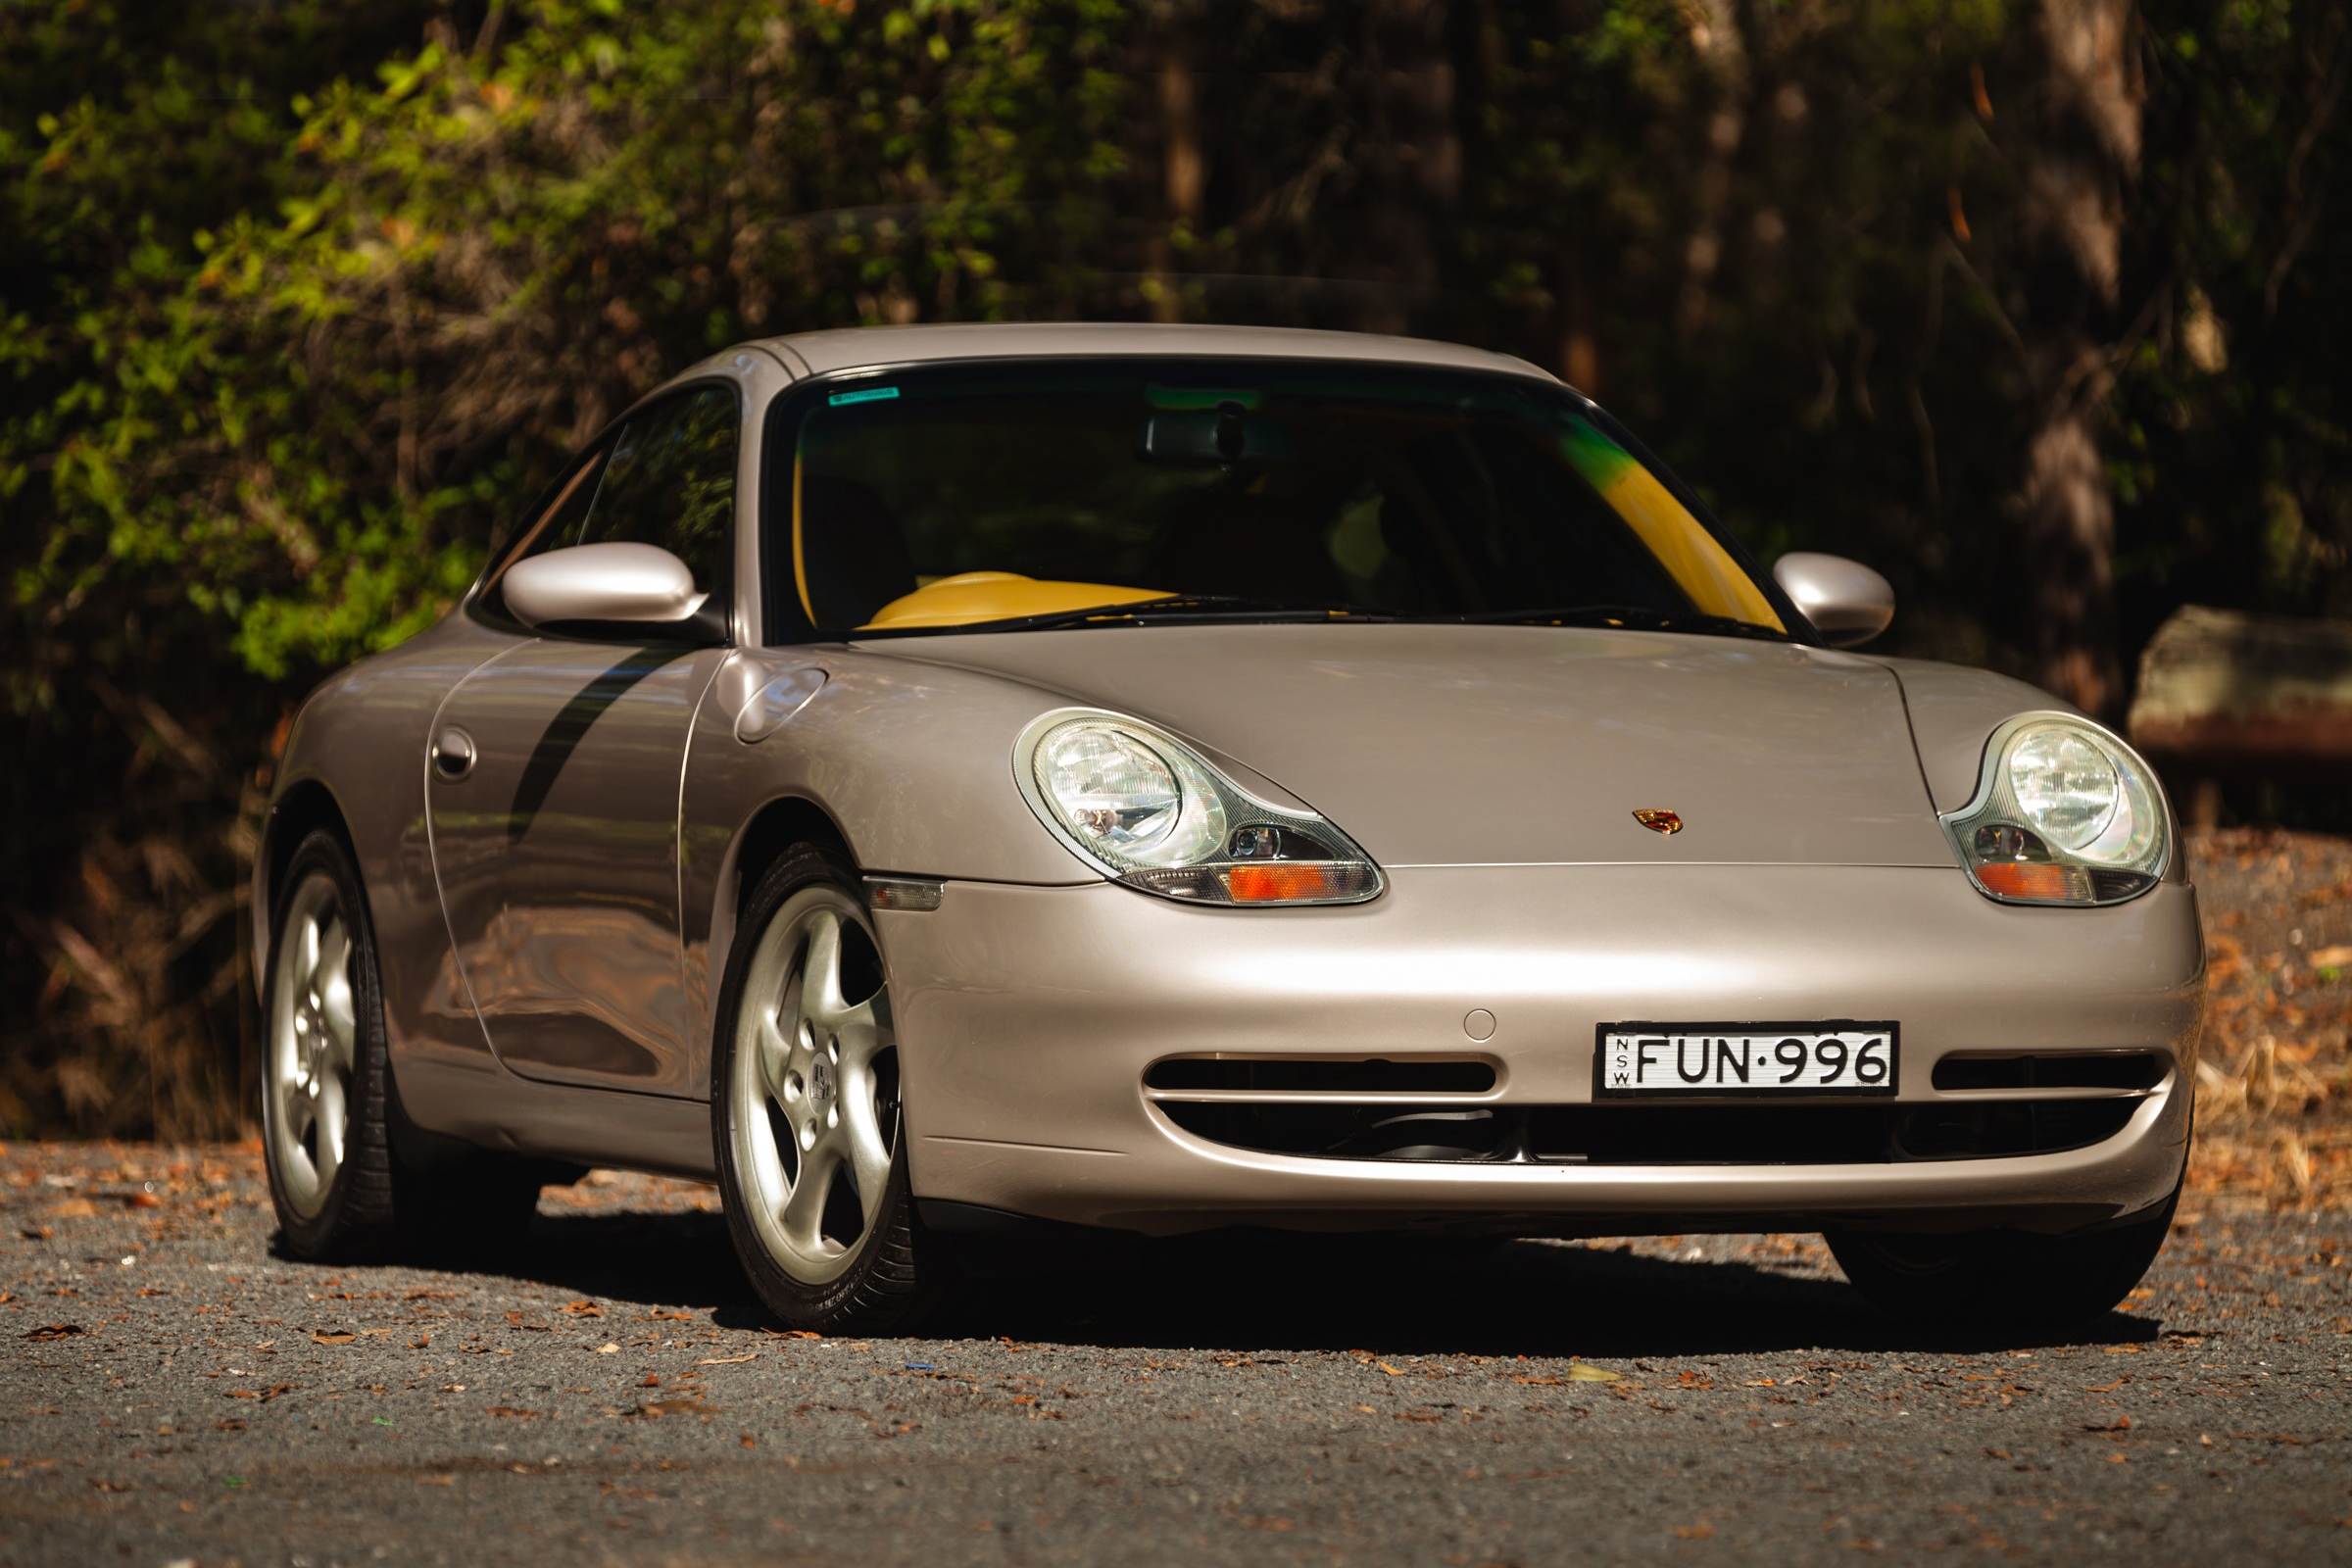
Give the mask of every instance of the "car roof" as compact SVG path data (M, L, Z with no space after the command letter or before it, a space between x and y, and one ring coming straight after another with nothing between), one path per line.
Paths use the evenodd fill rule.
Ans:
M1292 328L1135 322L1054 322L1050 323L950 323L823 330L768 338L757 344L808 375L908 363L1009 357L1083 356L1253 357L1357 361L1489 371L1554 381L1548 373L1515 357L1449 343L1376 334Z

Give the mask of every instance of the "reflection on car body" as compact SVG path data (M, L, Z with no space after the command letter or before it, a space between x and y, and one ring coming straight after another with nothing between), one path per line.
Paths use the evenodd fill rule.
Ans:
M775 1312L802 1327L876 1329L915 1319L951 1288L969 1252L1041 1221L1158 1234L1237 1225L1508 1235L1823 1228L1854 1281L1891 1309L1983 1322L2075 1319L2117 1301L2163 1239L2185 1156L2203 957L2169 806L2122 740L2030 687L1979 671L1853 653L1893 612L1884 579L1851 562L1792 555L1768 573L1609 416L1530 366L1464 348L1340 334L1077 324L825 332L745 346L693 368L626 413L519 515L463 607L436 628L327 682L301 710L274 795L254 901L271 1042L264 1116L287 1246L321 1256L380 1233L494 1247L527 1216L539 1184L594 1161L716 1179L745 1270Z

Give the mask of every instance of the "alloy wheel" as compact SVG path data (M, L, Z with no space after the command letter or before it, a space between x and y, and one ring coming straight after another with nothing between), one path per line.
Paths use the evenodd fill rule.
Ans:
M355 949L350 925L334 881L322 872L312 872L290 894L278 947L271 993L267 1088L271 1154L289 1206L306 1220L323 1207L345 1159L350 1130L351 1080L356 1069L358 1027L351 969Z
M791 898L762 933L748 969L733 1053L730 1119L737 1166L753 1226L771 1258L793 1279L811 1286L833 1280L847 1268L873 1230L887 1194L899 1129L893 1031L885 987L854 1002L845 990L845 956L873 953L873 938L858 902L837 888L816 885Z

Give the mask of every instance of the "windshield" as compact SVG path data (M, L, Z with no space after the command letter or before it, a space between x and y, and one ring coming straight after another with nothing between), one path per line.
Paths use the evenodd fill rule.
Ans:
M1189 359L993 362L928 367L830 382L778 408L767 487L764 507L771 613L781 638L936 631L988 624L1077 624L1214 618L1548 620L1779 635L1787 630L1766 594L1727 549L1604 422L1565 391L1519 378L1317 362Z

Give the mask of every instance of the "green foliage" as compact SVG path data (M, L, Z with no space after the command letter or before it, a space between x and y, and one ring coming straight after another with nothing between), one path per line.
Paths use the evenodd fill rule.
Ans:
M48 452L41 553L14 564L18 604L82 603L121 575L177 577L194 609L232 626L233 653L267 679L315 671L398 640L445 610L470 577L492 521L570 444L688 359L766 328L904 318L915 304L985 318L1032 308L1086 228L1092 185L1117 163L1106 138L1117 79L1094 68L1117 12L1103 5L956 0L893 11L854 41L843 14L820 6L704 5L622 10L549 0L488 60L440 40L382 63L370 83L339 79L290 101L273 177L176 253L159 238L128 247L108 285L77 291L69 323L27 317L0 339L0 355L73 375L5 432L13 489ZM85 101L24 180L29 205L56 206L41 167L98 161L115 127ZM260 153L264 118L240 105L231 134ZM170 68L158 102L185 103ZM76 212L121 212L85 190Z
M576 445L662 377L746 336L922 319L1146 315L1407 329L1486 343L1575 373L1633 419L1766 557L1800 544L1867 556L1897 580L1896 649L2030 668L2011 498L2033 417L2023 210L2050 107L2037 7L2015 0L1854 0L1745 9L1722 0L1452 0L1421 9L1320 0L689 0L655 7L603 0L0 0L0 615L7 627L9 815L0 829L0 991L29 1001L0 1023L0 1122L210 1132L230 1115L242 988L237 892L270 737L318 674L428 625L463 592L495 530ZM2352 268L2339 192L2352 13L2345 0L2143 0L2132 63L2144 85L2144 149L2129 205L2107 372L2126 653L2182 599L2352 613L2352 324L2338 280ZM1181 138L1204 172L1195 206L1173 212ZM1166 95L1170 60L1196 102L1182 126Z

